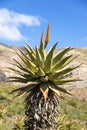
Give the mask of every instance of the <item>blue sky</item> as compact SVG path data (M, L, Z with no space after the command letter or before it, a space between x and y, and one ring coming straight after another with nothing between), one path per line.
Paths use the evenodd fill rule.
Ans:
M26 44L22 41L27 41L34 47L37 45L39 45L41 33L44 31L44 35L45 34L48 23L50 23L51 27L50 36L50 41L49 46L51 46L56 42L58 41L59 43L59 48L71 46L76 47L87 47L87 1L85 0L0 0L0 42L3 43L10 45L24 46L22 45Z

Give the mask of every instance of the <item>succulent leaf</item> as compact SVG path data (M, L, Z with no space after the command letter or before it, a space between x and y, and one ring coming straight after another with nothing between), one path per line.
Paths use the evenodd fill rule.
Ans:
M45 72L40 68L38 70L38 75L41 76L45 76Z
M57 45L57 42L51 49L48 53L44 64L45 64L44 67L44 71L48 73L51 71L53 58L54 52Z
M71 68L68 68L70 67L60 70L59 71L54 73L49 76L49 80L54 80L59 78L60 79L62 77L64 77L69 74L75 69L79 67L79 65Z
M72 95L72 93L71 93L65 89L61 87L57 86L55 86L56 88L57 89L62 92L66 93L70 95Z
M26 44L27 46L29 50L30 50L32 54L36 55L35 49L33 49L27 42Z
M56 80L52 81L57 85L62 85L66 83L77 81L80 81L80 79L76 77L74 78L69 78Z
M68 56L64 58L54 66L53 66L52 70L55 71L57 71L63 68L69 64L72 60L72 55Z
M29 80L28 79L20 77L10 77L9 83L10 82L14 82L27 83Z
M31 85L29 86L21 87L10 92L10 94L15 93L13 92L18 92L18 94L14 97L20 96L24 96L22 95L28 92L32 92L31 91L36 88L36 85Z
M74 48L69 47L63 50L58 54L56 54L53 60L53 65L54 65L62 59L65 55L66 54L71 50Z
M57 90L55 86L51 84L52 85L49 85L50 90L51 90L55 93L56 93L59 98L63 98L62 94L60 93L58 89Z
M43 60L39 51L38 47L36 47L36 53L37 63L37 67L39 67L43 68Z
M27 47L24 47L24 48L28 54L28 56L29 56L31 61L35 64L36 64L36 56L32 53L31 52Z

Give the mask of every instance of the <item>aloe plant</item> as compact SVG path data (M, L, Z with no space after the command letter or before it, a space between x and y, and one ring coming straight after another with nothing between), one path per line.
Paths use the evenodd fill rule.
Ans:
M14 77L10 77L10 81L24 83L25 85L12 91L13 94L13 92L17 93L17 96L20 96L26 93L27 95L25 101L25 113L27 117L27 119L25 122L25 130L56 130L57 128L57 120L56 120L60 113L59 104L59 98L63 98L62 94L60 93L63 92L72 95L71 93L66 90L63 86L68 83L78 81L79 79L75 77L68 77L69 74L75 69L79 67L80 66L76 66L68 65L77 57L73 57L73 55L65 55L69 52L74 48L70 47L64 49L60 52L56 54L55 51L56 51L57 43L55 43L53 47L47 52L46 49L50 39L50 25L48 25L45 41L44 38L44 33L42 32L40 43L40 46L35 48L32 48L28 43L24 48L24 52L22 49L18 48L18 50L17 54L20 59L21 60L14 59L15 63L13 63L14 67L15 68L10 68L11 70L15 72L18 76Z

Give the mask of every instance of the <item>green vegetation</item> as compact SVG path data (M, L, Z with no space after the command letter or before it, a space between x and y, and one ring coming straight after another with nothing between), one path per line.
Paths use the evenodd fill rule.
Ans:
M66 98L66 99L62 101L61 107L63 107L63 112L61 113L65 112L63 113L68 114L69 119L73 119L71 118L75 119L75 118L80 120L83 121L87 121L87 103L86 105L87 102L77 100L68 98Z
M76 125L75 126L75 130L80 130L80 125L81 123L84 128L85 126L85 130L87 129L87 102L78 100L71 98L64 98L66 99L61 101L61 106L60 104L61 108L61 114L65 115L63 114L67 115L68 120L72 122L73 122L73 125L74 125L74 122ZM78 123L76 123L76 122L80 122ZM71 130L73 130L72 128Z
M0 130L12 130L12 129L14 126L15 121L18 116L23 116L24 118L23 108L24 110L23 105L23 99L22 97L20 101L20 98L12 98L16 95L12 95L8 93L10 92L14 89L12 88L17 88L18 86L13 84L5 83L0 83L0 111L2 116L0 116ZM2 112L4 112L3 109L3 108L8 112L4 113Z

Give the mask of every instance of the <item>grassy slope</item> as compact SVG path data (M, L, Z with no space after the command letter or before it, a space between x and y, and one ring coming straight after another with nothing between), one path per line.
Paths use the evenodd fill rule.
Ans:
M20 116L24 116L24 110L23 112L24 107L23 100L24 102L24 97L20 98L18 97L14 99L13 98L15 95L12 94L11 96L9 93L10 91L17 87L19 87L9 83L5 84L7 83L0 83L0 106L5 106L5 107L7 111L7 113L5 118L1 124L0 125L0 130L12 130L14 122L15 122L15 117ZM62 100L60 104L61 108L61 114L65 114L68 115L68 119L70 120L74 120L77 119L81 121L81 122L85 125L83 126L87 128L87 102L77 100L69 98L65 98L65 100ZM74 129L65 129L68 130L74 130ZM0 123L1 121L1 116L0 118ZM75 130L78 130L76 128Z
M8 83L4 84L6 83L0 83L0 106L5 106L5 107L7 111L5 119L1 125L0 130L12 130L14 122L15 122L15 118L18 116L24 116L23 109L24 109L23 102L23 98L19 99L21 98L12 98L16 95L11 94L13 95L9 94L11 91L12 90L18 86L12 85Z

